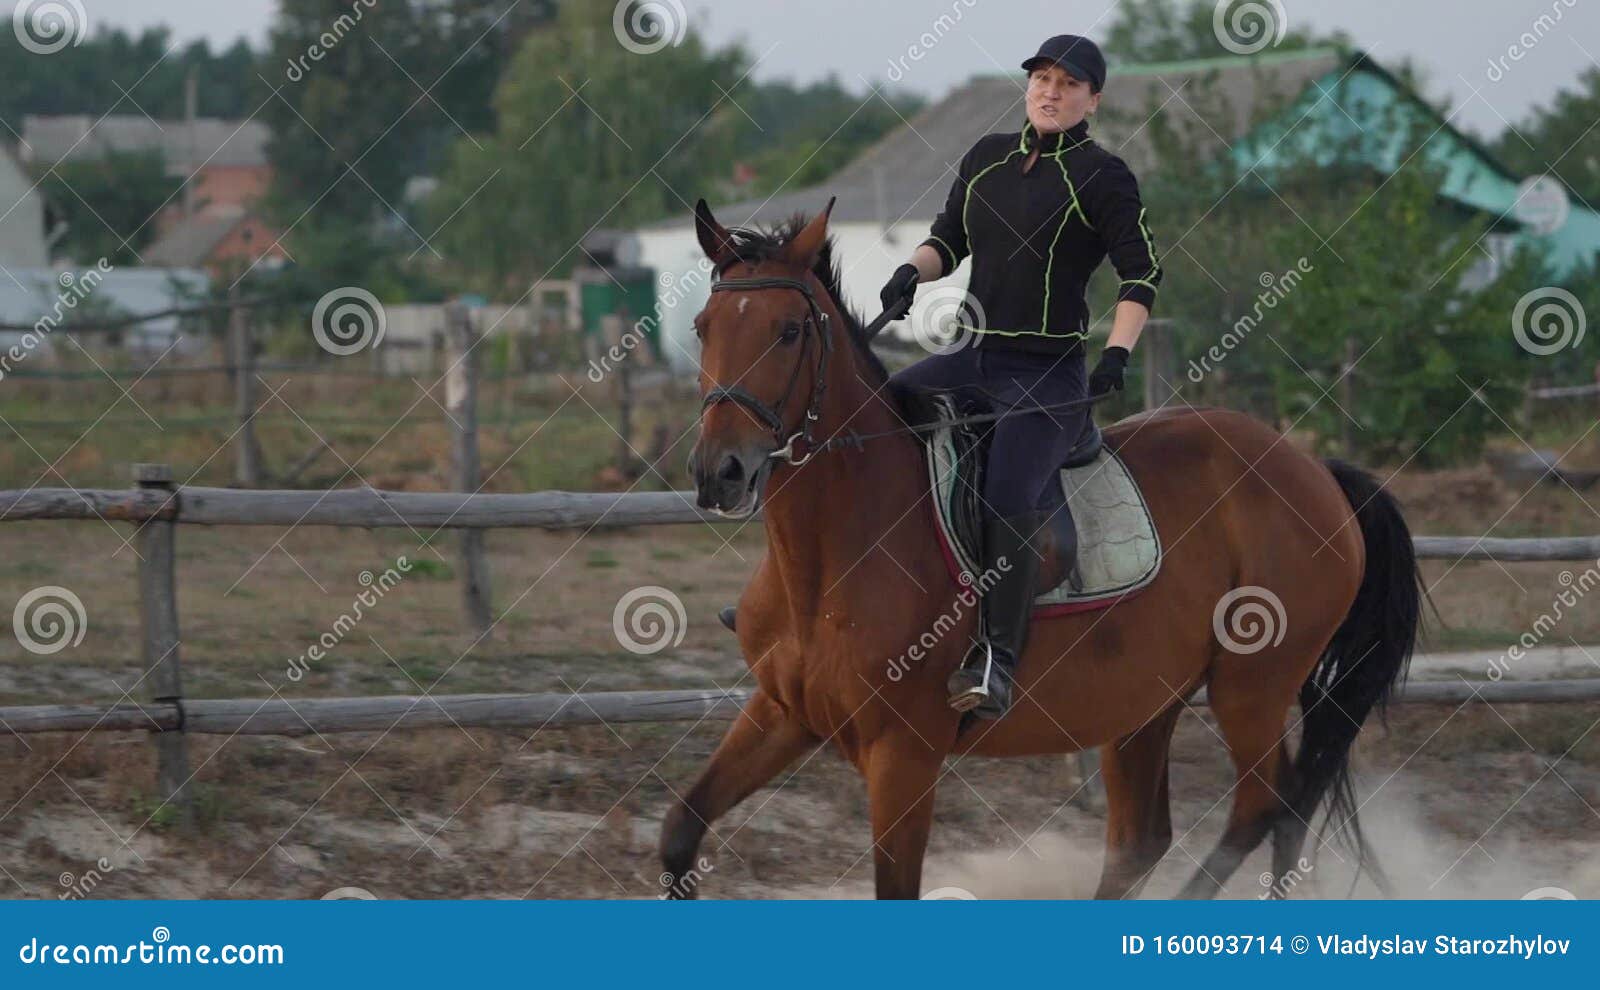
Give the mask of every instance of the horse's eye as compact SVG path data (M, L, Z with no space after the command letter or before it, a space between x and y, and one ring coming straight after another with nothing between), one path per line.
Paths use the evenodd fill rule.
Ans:
M802 327L800 323L791 322L784 324L780 334L781 343L791 343L797 339L802 333Z

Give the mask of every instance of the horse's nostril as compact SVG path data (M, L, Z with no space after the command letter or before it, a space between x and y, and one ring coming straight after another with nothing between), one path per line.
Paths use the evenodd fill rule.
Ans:
M741 461L736 455L728 454L722 461L719 467L718 476L719 480L730 482L738 482L744 478L745 472Z

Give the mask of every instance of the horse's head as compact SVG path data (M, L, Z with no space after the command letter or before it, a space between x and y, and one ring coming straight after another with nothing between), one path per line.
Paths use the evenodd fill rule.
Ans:
M698 241L714 266L715 278L708 303L693 321L700 343L701 433L689 460L701 507L740 517L754 512L772 468L780 458L795 464L797 443L808 444L821 407L839 313L814 268L826 242L831 200L823 211L780 244L749 250L759 240L720 226L702 199L695 208Z

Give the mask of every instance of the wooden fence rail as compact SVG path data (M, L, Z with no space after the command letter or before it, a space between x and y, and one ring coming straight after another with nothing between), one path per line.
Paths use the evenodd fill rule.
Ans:
M529 729L646 722L727 721L736 717L751 691L686 690L519 694L490 694L288 699L188 699L179 704L169 701L104 705L48 705L0 707L0 726L12 733L71 731L154 731L160 733L185 733L301 736L319 734L460 727ZM1583 703L1600 701L1600 678L1574 680L1410 683L1393 698L1394 703L1453 705L1469 704ZM1209 706L1204 688L1187 704L1195 709Z
M335 526L365 528L537 528L541 529L614 528L647 525L732 522L696 506L694 491L613 493L544 491L529 493L398 492L367 488L330 490L246 490L196 486L178 488L174 494L144 490L42 488L0 491L0 522L55 519L98 519L133 522L159 518L185 524L263 526ZM1529 538L1439 537L1418 536L1413 539L1418 558L1490 561L1578 561L1600 559L1600 536Z
M97 519L138 524L138 578L148 702L110 705L47 705L0 708L0 732L146 730L154 734L162 798L178 807L180 822L191 816L187 733L301 734L460 726L522 728L589 724L733 718L748 695L743 691L650 691L602 693L286 699L187 699L182 692L176 581L176 534L180 525L230 525L449 528L471 533L498 527L560 529L727 522L697 508L691 492L625 493L542 492L522 494L400 493L363 488L328 491L271 491L176 486L166 465L137 465L134 488L123 490L34 489L0 492L0 521ZM1527 539L1416 537L1418 557L1450 560L1549 561L1600 560L1600 536ZM1427 683L1410 685L1398 696L1399 701L1446 704L1470 702L1579 702L1600 700L1600 679L1589 681ZM479 591L467 595L468 608L481 618L487 608L487 576L479 573ZM464 479L477 473L472 450L461 450L457 464Z

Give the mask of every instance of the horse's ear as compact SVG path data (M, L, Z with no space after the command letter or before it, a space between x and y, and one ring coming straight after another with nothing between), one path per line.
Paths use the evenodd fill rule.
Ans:
M698 242L707 256L719 270L734 255L733 239L730 233L715 220L705 200L702 198L697 201L695 208L695 225Z
M836 198L831 196L824 209L790 240L784 251L785 260L805 270L811 269L827 236L827 223Z

